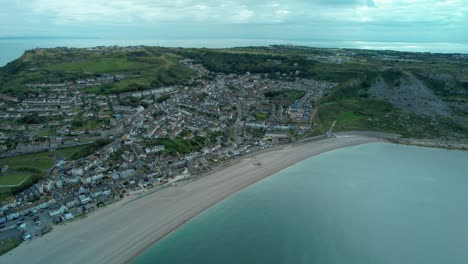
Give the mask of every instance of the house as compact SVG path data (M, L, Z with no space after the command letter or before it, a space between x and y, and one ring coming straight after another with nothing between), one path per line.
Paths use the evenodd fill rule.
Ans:
M126 169L128 170L120 171L119 174L121 178L127 178L133 176L135 174L135 170L131 169Z
M62 214L66 211L68 211L68 208L64 205L60 205L62 206L57 206L50 209L49 210L49 214L50 216L54 216Z
M185 168L187 164L187 162L184 158L184 160L180 160L173 163L168 166L171 168L171 169L176 171L181 170Z
M75 168L71 170L71 172L73 176L82 176L83 174L84 173L82 168Z
M43 187L45 191L51 191L55 186L53 182L48 180L43 183Z
M67 197L64 201L65 206L67 206L69 208L75 207L78 203L77 199L74 197Z
M98 174L82 178L81 181L82 179L83 184L89 184L103 178L105 176L101 173L99 174Z
M95 198L106 196L108 196L113 192L109 189L100 189L96 190L94 193L90 194Z
M274 143L279 143L279 141L287 139L291 138L290 137L287 133L282 133L266 132L264 138L265 140L272 141Z
M64 214L61 220L64 221L66 221L74 218L73 214L71 213L68 213Z
M63 182L60 180L56 180L55 182L55 186L60 189L63 187Z
M119 173L115 172L112 173L108 175L108 176L114 180L118 180L120 177Z
M5 216L7 220L11 220L19 218L19 216L20 216L18 211L10 211L12 212L5 213Z
M158 152L163 151L165 150L165 146L163 145L156 145L156 146L149 148L145 148L145 151L147 154L154 153Z
M85 195L81 195L80 194L79 199L82 205L87 204L93 201L87 196Z
M34 185L36 188L40 193L44 193L44 182L41 181L35 184Z

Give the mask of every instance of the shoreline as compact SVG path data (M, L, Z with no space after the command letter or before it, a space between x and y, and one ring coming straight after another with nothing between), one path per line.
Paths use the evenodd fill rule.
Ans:
M389 142L386 139L359 135L339 135L334 138L322 139L317 141L288 144L242 156L218 167L207 173L158 191L124 199L109 205L78 221L61 226L56 226L52 232L42 237L23 244L2 256L6 263L20 263L27 262L33 259L38 263L129 263L137 256L194 217L235 193L303 160L319 154L341 148L375 142ZM262 162L261 166L254 165L253 157Z
M405 138L401 138L399 139L393 140L389 140L389 142L398 144L403 145L414 146L432 148L437 148L449 150L458 150L467 151L468 149L468 143L461 142L447 141L442 140L420 139Z
M262 180L269 177L302 161L317 155L338 149L343 148L359 145L371 143L382 142L387 142L391 143L388 137L368 137L376 140L375 141L360 143L353 145L348 145L329 150L327 150L298 161L290 166L281 169L265 177L259 179L247 186L233 193L228 194L215 202L209 206L190 217L190 219L185 220L168 232L137 252L129 259L124 262L125 264L132 263L138 256L175 231L202 213L235 194L248 187L253 185ZM233 165L239 163L243 159L250 158L250 157L286 148L308 144L312 144L329 139L333 139L337 137L330 138L322 137L316 137L319 139L307 139L303 141L282 145L276 146L273 148L259 151L245 155L230 161L217 167L210 171L190 180L183 184L187 184L189 183L211 175L221 170L226 169ZM353 134L347 134L341 136L356 136L363 137L365 136Z

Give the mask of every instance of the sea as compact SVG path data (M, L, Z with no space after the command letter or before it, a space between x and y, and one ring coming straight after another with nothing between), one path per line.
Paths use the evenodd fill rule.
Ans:
M72 47L79 48L83 48L99 46L130 46L137 45L160 46L168 47L223 48L249 46L262 46L278 44L287 45L293 45L326 48L350 48L380 50L391 50L421 52L444 53L461 53L468 54L468 43L440 43L418 42L382 42L360 41L307 40L262 39L119 39L97 38L57 37L0 37L0 67L5 65L9 62L20 57L27 50L37 48Z
M380 264L411 263L438 264L443 263L468 264L468 152L451 150L426 148L385 143L372 143L331 151L315 156L277 173L233 195L202 213L149 248L135 258L132 264L144 264L148 263L169 264L201 263L206 264L263 264L319 263L324 264Z

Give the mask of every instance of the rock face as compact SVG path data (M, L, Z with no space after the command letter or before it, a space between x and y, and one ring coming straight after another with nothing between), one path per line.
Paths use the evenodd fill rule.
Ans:
M439 116L447 118L451 117L452 115L451 111L447 104L434 94L432 90L426 86L417 78L413 75L408 73L402 76L395 86L390 86L381 78L377 79L375 83L369 88L369 94L386 100L398 107L406 111L422 115L425 115L434 117Z

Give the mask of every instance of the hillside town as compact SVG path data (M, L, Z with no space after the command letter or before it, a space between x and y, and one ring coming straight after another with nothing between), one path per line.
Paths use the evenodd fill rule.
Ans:
M241 155L270 147L281 142L290 142L311 134L311 120L316 102L336 84L327 82L296 78L292 81L288 80L265 78L260 74L227 74L213 73L185 58L182 63L197 73L192 86L171 86L129 93L100 95L84 92L85 87L94 87L124 79L126 75L106 74L94 79L81 79L59 83L30 83L31 92L23 99L0 94L0 119L4 121L0 134L0 155L5 157L22 154L56 150L104 140L106 144L90 155L76 160L55 158L53 168L35 184L4 201L0 209L0 239L21 235L25 240L39 236L49 231L53 225L79 217L109 203L122 199L131 193L139 193L163 188L177 181L199 176L221 163ZM18 124L18 120L27 120L32 117L38 118L40 123Z

